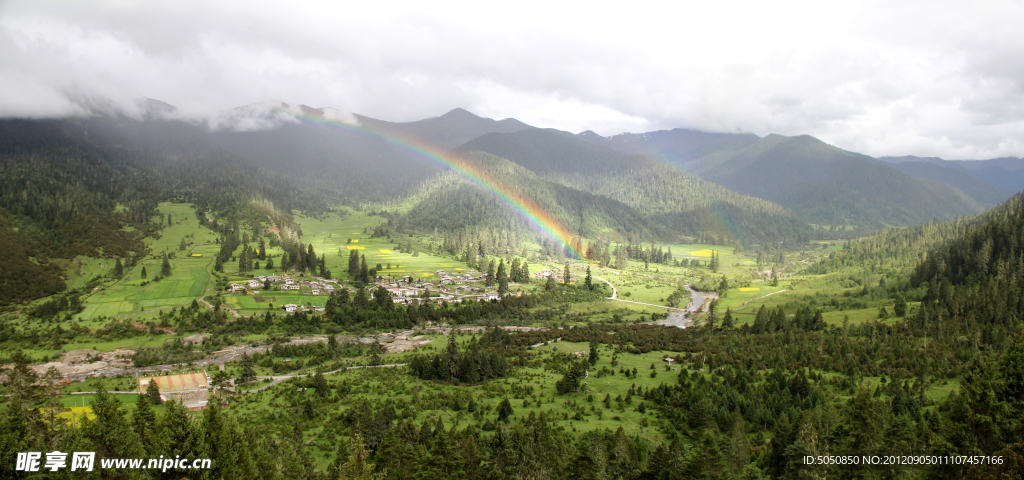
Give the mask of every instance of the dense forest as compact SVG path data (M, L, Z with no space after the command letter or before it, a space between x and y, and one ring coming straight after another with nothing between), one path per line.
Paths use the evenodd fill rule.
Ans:
M28 257L68 258L77 255L120 257L145 253L141 237L155 233L157 226L149 224L159 201L189 202L225 218L257 214L260 205L272 205L281 212L296 206L322 210L322 198L293 191L288 181L218 147L205 132L179 121L139 121L126 118L99 116L64 120L0 120L0 216L4 242L18 243L7 252L26 252L24 256L7 259L13 272L38 273L41 286L15 285L11 282L34 281L32 274L9 280L0 297L0 304L39 297L61 287L55 272L27 266Z

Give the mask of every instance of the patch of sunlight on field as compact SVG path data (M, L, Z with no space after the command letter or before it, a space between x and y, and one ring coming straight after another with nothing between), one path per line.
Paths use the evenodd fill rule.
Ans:
M96 416L93 412L92 407L85 406L87 407L68 407L68 411L63 412L58 415L60 418L69 419L74 418L81 419L83 415L87 416L90 420L94 420Z
M347 249L352 250L363 250L366 248L362 246L353 246L349 245L351 246L347 246Z
M383 254L390 254L394 253L390 250L386 249L378 249L379 252Z
M688 252L687 253L692 256L703 257L711 257L714 250L706 249L696 251Z
M423 274L422 272L422 276L433 276L433 274L428 272L424 272Z
M757 291L761 290L757 287L745 287L737 289L742 292L748 292Z
M463 271L466 269L462 268L455 268L456 271Z
M360 241L357 239L353 239L352 241L353 243L357 243Z

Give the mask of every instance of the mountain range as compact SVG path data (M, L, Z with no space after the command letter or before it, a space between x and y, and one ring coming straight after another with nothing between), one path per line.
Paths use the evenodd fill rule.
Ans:
M106 112L87 117L42 120L0 119L0 238L19 259L5 268L34 273L39 288L10 287L17 290L43 292L60 286L46 259L80 255L125 256L142 249L139 239L148 232L147 222L158 201L182 201L241 219L256 199L286 213L294 208L316 212L338 203L366 207L388 216L394 224L420 229L484 226L530 231L531 227L482 188L449 170L439 156L458 156L536 203L575 234L590 238L599 235L631 241L674 241L707 234L740 244L806 240L825 234L818 226L855 226L862 232L887 226L906 226L980 212L1024 187L1024 161L1013 157L974 162L912 157L873 158L837 148L812 137L703 132L681 129L603 137L590 131L577 134L531 126L514 119L492 120L458 108L440 116L412 122L390 122L331 109L272 102L248 105L205 119L181 118L173 106L151 99L141 102L138 116Z
M1019 181L1024 171L1024 160L1007 158L984 161L949 161L911 157L884 157L879 159L843 150L806 135L790 137L775 135L760 138L752 134L719 134L676 129L640 134L622 134L604 138L589 131L578 134L579 138L627 153L643 152L664 163L672 164L737 192L776 202L792 210L810 223L831 225L856 225L870 229L886 226L905 226L977 212L996 205L1024 187L1024 181Z

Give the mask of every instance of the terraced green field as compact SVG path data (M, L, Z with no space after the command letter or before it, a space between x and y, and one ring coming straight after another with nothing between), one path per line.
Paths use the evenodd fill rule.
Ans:
M125 272L125 276L118 282L101 286L84 299L84 310L74 317L78 319L88 319L104 316L117 316L189 304L195 299L203 295L209 287L210 273L214 256L219 250L219 246L215 243L216 235L200 226L191 206L186 204L169 204L158 207L160 218L154 223L165 224L167 214L171 215L171 224L164 227L160 232L160 238L146 238L146 242L153 254ZM108 273L113 267L113 260L80 259L80 278L84 279L94 272ZM155 282L151 281L160 273L164 253L177 258L170 258L171 275ZM182 238L186 240L186 251L179 250ZM142 278L142 268L147 270L146 278ZM189 257L193 253L200 253L202 257Z
M421 252L415 257L412 252L401 253L384 238L370 238L370 234L362 233L364 228L372 229L385 221L382 217L368 216L355 211L342 218L337 215L331 215L323 219L318 219L298 214L294 215L295 221L301 226L303 233L301 241L308 244L312 244L316 253L326 255L326 262L334 277L343 278L347 272L349 251L354 250L366 256L367 263L372 268L379 263L385 268L379 273L396 277L409 275L426 280L434 276L437 270L456 271L465 271L467 266L463 263Z

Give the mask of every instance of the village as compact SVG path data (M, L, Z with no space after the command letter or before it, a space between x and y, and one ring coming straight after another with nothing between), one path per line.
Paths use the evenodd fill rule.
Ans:
M475 271L453 272L439 270L433 273L437 281L427 281L407 275L397 278L393 276L377 275L369 286L370 300L374 299L374 292L378 287L386 289L394 304L413 305L460 303L471 301L497 301L501 299L496 286L487 286L488 274ZM353 282L335 278L327 279L310 275L286 273L280 275L254 276L250 280L229 283L226 291L233 294L258 296L275 291L293 291L302 295L317 296L330 296L343 289L354 295L357 286L345 286ZM323 310L323 308L306 307L290 303L279 306L285 313L293 313L302 310L310 313ZM544 281L552 275L559 284L564 281L562 272L545 270L531 275L539 281ZM519 283L509 282L509 291L505 295L521 296L525 293ZM576 276L570 273L570 282L576 281Z

